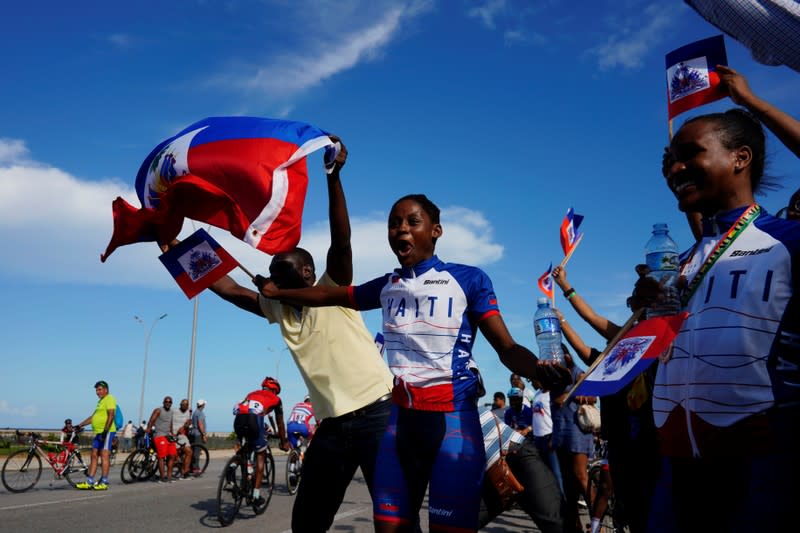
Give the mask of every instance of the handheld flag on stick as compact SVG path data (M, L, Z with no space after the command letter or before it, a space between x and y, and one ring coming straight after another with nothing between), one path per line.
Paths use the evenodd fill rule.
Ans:
M560 238L562 249L565 255L561 263L562 268L566 263L574 252L583 237L583 233L578 231L578 229L584 218L583 216L575 213L572 207L570 207L561 225L560 232Z
M538 282L538 286L541 291L547 296L549 300L553 301L554 297L554 292L552 276L551 277L552 269L552 262L546 272L539 277Z
M114 233L101 261L105 261L117 247L144 241L169 242L177 236L186 217L220 227L265 253L273 254L293 248L300 240L301 218L307 185L306 155L333 143L325 132L305 123L252 117L211 117L198 122L159 144L145 159L138 172L135 187L142 209L137 209L118 197L113 203Z
M691 43L666 54L665 60L666 69L668 116L670 120L679 114L696 107L725 97L727 95L720 89L720 78L716 71L716 65L727 65L727 59L723 36L720 35Z
M187 238L163 254L159 258L189 299L195 296L213 284L240 264L203 229L199 229Z
M620 390L657 360L658 356L665 352L679 332L681 326L689 313L683 312L676 315L657 317L642 321L632 328L631 326L644 310L640 308L629 320L573 388L569 395L602 396L612 394Z

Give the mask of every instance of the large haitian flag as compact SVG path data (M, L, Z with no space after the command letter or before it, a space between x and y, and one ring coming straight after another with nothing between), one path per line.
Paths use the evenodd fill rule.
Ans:
M612 394L620 390L657 360L658 356L666 351L677 334L688 313L683 312L676 315L651 318L640 322L628 331L611 349L600 363L589 373L575 390L573 395L603 396Z
M720 78L716 71L716 65L727 65L727 58L723 36L721 35L690 43L665 55L667 85L668 109L668 118L671 119L679 114L696 107L725 97L727 95L720 89Z
M238 266L238 262L203 229L199 229L193 234L171 248L159 257L161 261L176 281L188 298L192 298L210 286Z
M300 238L301 218L307 186L307 174L305 156L319 149L333 144L326 132L305 123L254 117L211 117L198 122L159 144L142 163L136 178L135 188L142 206L139 210L119 197L113 202L114 232L106 251L101 257L102 262L119 246L146 241L170 242L178 235L185 217L211 224L226 230L256 248L272 255L295 247Z

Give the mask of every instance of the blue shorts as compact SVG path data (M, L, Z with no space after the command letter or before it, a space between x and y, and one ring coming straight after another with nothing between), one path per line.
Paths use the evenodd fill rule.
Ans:
M307 425L302 423L296 422L289 422L287 425L287 429L288 439L290 443L292 448L296 448L298 444L298 439L296 434L300 434L305 440L307 445L308 441L309 431Z
M102 433L95 435L92 444L92 449L105 450L111 451L112 443L116 432L109 432L104 434Z
M375 521L414 525L427 489L429 498L429 525L444 529L473 531L477 528L485 460L483 438L477 410L450 412L432 412L401 408L393 404L388 425L378 452L374 485L373 511Z

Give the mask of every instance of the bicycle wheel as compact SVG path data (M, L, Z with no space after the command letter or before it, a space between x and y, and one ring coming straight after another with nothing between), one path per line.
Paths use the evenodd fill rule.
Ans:
M264 469L260 491L260 495L264 502L258 506L254 501L252 507L256 515L264 514L270 502L274 487L275 470L274 465L274 459L270 452L268 451L265 458Z
M217 494L217 515L218 519L223 526L230 525L238 512L242 502L244 492L243 487L244 481L242 475L242 467L240 458L238 455L231 458L227 461L220 477Z
M151 451L142 452L145 454L145 459L142 464L142 468L139 472L138 480L145 481L151 479L158 471L158 458L156 452L151 450Z
M299 485L300 475L300 467L301 463L300 459L300 455L297 449L291 449L287 456L286 473L285 471L287 490L290 495L296 494Z
M121 469L121 479L124 484L128 484L132 483L138 479L139 470L142 466L141 465L146 458L144 455L140 455L140 449L129 454L123 463Z
M79 451L69 456L69 463L63 472L63 475L69 484L75 489L78 483L85 481L88 474L88 466L83 461Z
M28 450L20 450L9 455L4 464L2 470L2 482L6 489L12 492L19 493L30 489L37 483L41 475L42 469L42 462L40 457L36 453L32 453Z
M206 446L202 444L193 444L192 447L193 457L192 462L200 472L195 475L199 475L198 476L203 474L207 468L209 463L209 454L208 450Z

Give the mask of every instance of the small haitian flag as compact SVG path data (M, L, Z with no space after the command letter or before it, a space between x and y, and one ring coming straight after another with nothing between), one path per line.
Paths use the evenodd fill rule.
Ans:
M549 267L545 273L538 279L538 285L540 290L552 301L554 297L553 286L553 282L551 274L552 272L552 262Z
M583 234L577 230L585 217L575 213L572 207L570 207L562 223L560 230L560 241L565 257L569 257L578 245L583 236Z
M640 322L628 331L611 349L606 356L586 377L573 393L576 395L603 396L612 394L620 390L648 368L670 345L679 332L688 312L683 312L676 315L651 318Z
M720 78L716 71L716 65L727 65L727 59L723 36L720 35L691 43L669 53L665 56L668 105L668 118L671 119L681 113L693 108L723 98L727 95L720 89Z
M203 229L200 229L159 257L161 261L187 296L191 299L227 274L237 266L238 262Z

